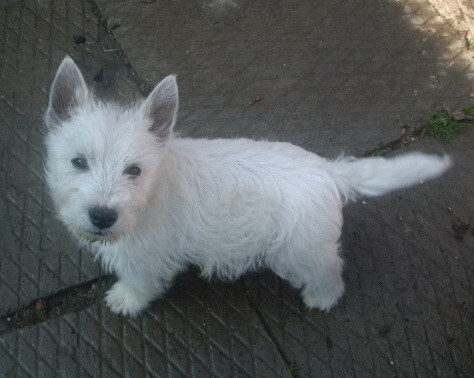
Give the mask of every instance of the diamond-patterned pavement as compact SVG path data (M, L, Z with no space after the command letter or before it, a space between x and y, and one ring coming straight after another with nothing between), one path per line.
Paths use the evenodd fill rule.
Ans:
M138 95L137 83L149 87L171 72L178 73L182 104L178 131L189 137L247 137L289 141L324 155L335 156L342 152L359 154L398 137L403 124L416 125L444 104L454 109L474 102L472 51L467 51L462 38L423 0L278 1L216 0L159 2L147 1L26 0L0 3L0 139L1 143L0 314L68 286L94 278L100 273L97 264L74 244L54 216L42 177L44 128L41 121L51 80L64 54L71 54L100 95L123 100ZM296 291L269 272L249 275L237 283L204 282L194 273L183 274L169 293L136 320L114 316L101 302L83 311L3 336L0 340L0 376L197 376L289 376L292 371L301 376L473 376L473 230L471 224L474 208L472 192L474 132L467 127L448 145L424 138L409 148L452 153L457 165L441 180L378 199L364 200L345 209L344 243L346 294L338 307L328 314L305 311ZM458 224L469 225L464 235L454 231ZM102 28L104 20L113 36ZM250 104L259 95L263 100Z
M83 13L89 7L85 1L58 2L52 7L41 1L26 1L9 5L1 12L2 57L0 61L1 98L0 119L2 123L2 212L2 229L1 282L0 291L2 299L0 306L2 312L26 303L32 299L71 284L95 277L99 271L87 253L82 253L68 238L64 238L64 231L54 219L50 202L43 183L43 140L45 132L42 117L47 101L47 94L54 72L66 53L70 54L85 68L84 72L90 81L101 68L106 72L101 82L94 83L98 93L109 93L116 89L119 95L125 92L133 94L134 86L127 76L127 71L122 67L115 71L121 64L120 58L102 53L107 47L107 35L98 27L96 17L91 12ZM75 44L73 36L80 35L86 39L83 45Z
M73 377L96 376L112 377L117 376L205 376L222 377L289 376L284 362L241 292L230 284L210 285L193 276L184 276L165 300L157 303L153 308L137 319L126 319L115 316L101 303L81 312L50 321L40 326L18 332L3 339L0 361L3 373L9 372L14 376L69 376Z

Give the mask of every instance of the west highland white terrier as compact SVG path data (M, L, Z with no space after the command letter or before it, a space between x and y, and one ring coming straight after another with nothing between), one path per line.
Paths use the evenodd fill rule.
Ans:
M71 58L66 57L60 65L52 86L45 121L48 127L46 177L60 219L75 236L89 247L107 269L116 273L118 280L106 295L106 303L113 312L134 317L170 286L175 276L190 264L198 265L204 277L216 276L232 280L251 270L268 267L301 291L306 307L327 310L334 306L344 291L342 272L343 261L339 255L343 204L359 195L376 196L440 176L451 164L448 157L412 153L393 158L343 158L331 161L291 144L243 139L194 139L173 137L173 131L178 111L178 90L175 76L169 76L159 83L145 100L126 108L100 101L89 91L80 71Z

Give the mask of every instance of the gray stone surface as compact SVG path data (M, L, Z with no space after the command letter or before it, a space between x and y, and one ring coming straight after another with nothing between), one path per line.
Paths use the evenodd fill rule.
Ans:
M51 80L63 55L71 54L100 95L123 100L138 94L137 83L148 88L167 74L177 72L181 94L181 110L178 131L189 137L247 137L289 141L326 156L336 156L342 152L359 154L398 137L403 125L417 126L443 104L455 108L474 103L474 52L466 50L462 38L424 1L279 1L217 0L160 2L103 0L51 2L29 0L0 2L0 137L2 158L0 168L0 315L59 289L96 277L101 271L87 253L78 249L54 217L42 178L43 128L41 121ZM248 275L237 283L204 282L191 272L180 277L173 289L139 318L131 320L115 316L100 302L89 309L9 334L0 338L0 376L197 376L289 376L288 364L297 368L299 376L473 376L473 233L474 197L472 191L474 129L468 125L450 143L441 143L425 137L405 149L452 153L457 165L441 180L380 198L361 201L346 208L343 242L346 267L347 292L338 307L328 314L304 309L296 291L269 272ZM113 36L108 34L94 10L96 5ZM460 223L468 225L464 236L453 231ZM86 37L83 44L75 43L74 35ZM264 100L249 105L259 95Z
M152 85L171 72L177 73L181 96L180 131L186 135L199 136L246 136L290 141L325 155L336 156L342 152L358 153L398 137L400 127L407 123L411 125L433 114L433 110L444 105L455 107L466 105L474 101L472 52L467 52L462 38L425 1L400 1L360 0L279 1L219 0L156 2L98 0L98 4L111 25L116 26L114 33L140 77ZM258 95L265 99L252 107L247 104Z

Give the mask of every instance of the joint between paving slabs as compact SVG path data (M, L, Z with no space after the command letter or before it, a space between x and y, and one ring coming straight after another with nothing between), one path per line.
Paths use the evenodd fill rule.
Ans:
M130 76L139 89L140 93L144 96L148 95L154 87L151 86L139 76L137 72L133 67L129 60L127 55L121 46L114 34L113 29L100 10L98 6L94 0L87 0L92 11L96 16L98 20L101 27L106 31L110 38L114 47L112 50L118 54L126 67Z
M288 367L292 366L293 363L285 352L284 349L273 332L273 331L270 325L266 320L264 316L261 312L245 282L242 278L239 282L242 290L247 301L250 307L256 314L265 331L274 345L280 356ZM297 372L295 371L291 373L292 377L298 378Z
M391 152L413 143L421 139L425 135L425 131L426 127L424 126L414 129L412 129L405 125L400 130L400 137L387 143L379 145L379 147L368 150L360 155L359 157L382 156L389 152Z
M110 288L116 280L116 277L111 275L104 275L83 283L73 286L67 288L48 296L35 299L28 305L24 307L0 316L0 336L24 328L30 327L41 323L50 319L58 318L70 313L84 310L100 300Z

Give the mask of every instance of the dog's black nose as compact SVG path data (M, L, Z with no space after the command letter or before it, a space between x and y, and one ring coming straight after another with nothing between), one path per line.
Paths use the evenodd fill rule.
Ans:
M100 229L110 228L116 221L118 217L116 210L103 207L94 207L89 210L89 216L93 225Z

